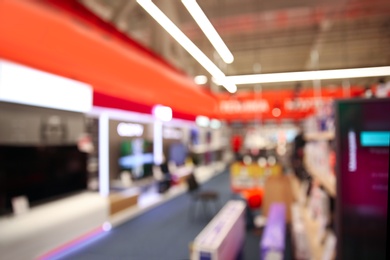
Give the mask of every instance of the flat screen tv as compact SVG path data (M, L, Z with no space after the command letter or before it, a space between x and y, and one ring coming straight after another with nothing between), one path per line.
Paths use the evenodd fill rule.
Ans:
M121 171L130 171L131 175L134 180L145 178L153 175L153 166L154 162L153 149L153 143L147 140L140 138L135 139L127 140L121 142L120 147L120 157L118 161L119 165Z
M77 145L59 146L14 146L0 145L0 215L8 214L12 213L12 198L19 196L26 196L31 206L65 195L87 189L87 155L79 151Z
M387 233L388 197L389 157L390 127L390 99L355 99L351 100L340 100L335 103L336 113L337 176L336 221L337 245L337 259L386 259Z
M184 165L188 154L187 148L183 143L179 142L173 142L169 147L169 153L168 160L171 161L176 162L174 163L178 166Z
M193 130L192 128L190 132L190 136L191 144L194 145L198 145L199 143L199 133L198 129L193 128Z

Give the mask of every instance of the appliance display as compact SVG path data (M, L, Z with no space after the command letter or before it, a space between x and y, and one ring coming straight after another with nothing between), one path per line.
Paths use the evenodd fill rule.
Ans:
M194 128L192 128L190 132L190 135L191 145L198 145L199 143L199 133L198 129Z
M336 204L337 234L337 259L386 259L386 253L388 197L389 153L390 131L390 99L357 99L336 102L336 121L337 165L337 200Z
M153 152L153 143L149 141L145 140L141 138L134 138L136 139L126 140L121 142L120 149L120 157L118 161L121 171L129 170L133 179L140 179L154 175L153 174L153 165L154 161Z
M20 196L26 196L31 206L33 206L48 200L52 199L75 192L87 189L87 154L79 151L77 145L47 146L20 146L0 145L0 215L8 214L12 212L11 200L15 197Z
M173 142L175 143L171 143L169 147L169 153L168 160L171 161L176 162L174 163L178 166L184 165L185 164L188 152L188 150L186 146L183 143L179 142Z

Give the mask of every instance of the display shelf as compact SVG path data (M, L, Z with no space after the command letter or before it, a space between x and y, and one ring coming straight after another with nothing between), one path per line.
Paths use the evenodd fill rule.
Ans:
M323 186L328 193L333 197L336 197L336 181L335 176L330 173L321 173L314 169L315 168L311 166L306 163L306 168L309 173L319 184Z
M323 243L321 243L321 233L324 234L321 229L320 222L312 217L308 208L304 197L304 193L300 189L299 182L296 178L292 176L292 181L291 183L295 199L298 201L293 206L296 211L293 215L295 228L293 226L293 232L301 233L295 236L298 237L303 234L305 241L295 241L296 243L308 248L304 249L300 248L300 253L303 253L307 258L309 254L310 255L309 259L323 259L323 255L326 250Z
M320 223L316 220L311 217L309 211L306 207L300 206L299 211L302 216L304 229L307 239L308 237L308 242L310 249L311 259L334 259L336 254L334 244L326 244L331 240L330 237L335 237L335 234L331 231L328 230L322 233L323 235L322 237L319 235L321 231Z
M306 141L322 141L333 140L335 137L335 133L332 131L325 131L323 132L313 132L305 133L305 135L304 136Z
M300 204L299 210L302 217L304 228L305 233L307 238L308 238L308 243L310 248L311 258L314 259L322 259L323 249L323 247L320 242L319 231L320 233L320 226L318 222L310 216L309 210L305 207L301 205Z
M220 150L226 147L225 146L224 144L197 144L199 145L195 145L190 148L190 151L196 154L198 154L215 151Z
M34 259L43 254L53 249L63 245L94 230L101 227L108 217L109 207L108 200L93 192L82 192L77 194L43 204L32 208L27 212L21 215L2 217L0 219L0 245L1 259Z
M190 253L190 259L232 259L240 253L241 247L245 240L245 208L246 206L244 202L239 200L229 200L223 207L197 236L191 246Z

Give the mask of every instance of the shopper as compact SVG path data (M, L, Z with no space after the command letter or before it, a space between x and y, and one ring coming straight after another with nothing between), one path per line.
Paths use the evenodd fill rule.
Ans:
M234 134L231 141L232 148L235 155L235 160L238 161L240 160L240 152L242 144L242 137L238 134Z
M169 170L168 162L165 157L164 155L163 157L163 161L160 165L160 169L162 174L162 177L160 181L159 182L159 186L158 188L160 193L164 193L169 190L169 189L171 185L172 177L171 179L171 174Z
M294 139L292 157L292 166L295 174L299 180L303 180L307 178L308 176L307 172L305 171L304 162L304 149L306 142L304 138L303 132L301 126L297 135Z

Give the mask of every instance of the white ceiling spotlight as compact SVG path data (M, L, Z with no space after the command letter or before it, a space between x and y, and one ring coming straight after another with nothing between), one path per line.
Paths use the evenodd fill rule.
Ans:
M356 78L373 77L382 76L386 76L390 75L390 66L384 66L382 67L354 68L350 69L323 70L313 71L290 72L282 73L257 74L247 75L241 75L231 76L225 77L233 84L248 84L267 83L284 82L301 81L320 80L333 79ZM221 85L221 82L216 78L214 82Z
M150 0L137 0L138 4L146 10L169 34L196 60L219 82L231 93L235 93L237 90L237 86L228 80L227 80L225 75L204 53L182 32L161 10Z
M167 122L171 121L173 117L173 113L171 108L167 106L157 105L155 105L152 110L152 113L155 117L156 118L162 121Z
M187 8L188 11L191 15L214 47L225 63L230 64L234 61L234 57L222 39L209 20L203 11L195 0L182 0L183 5Z
M203 85L207 83L208 80L206 76L204 75L198 75L194 77L194 79L195 83L199 85Z
M196 123L198 126L205 127L209 127L210 123L210 119L209 118L205 116L200 115L196 117Z
M274 108L272 111L272 115L275 117L279 117L281 114L281 110L278 108Z
M211 119L210 122L210 127L213 129L219 129L222 125L221 121L220 121L216 119Z

